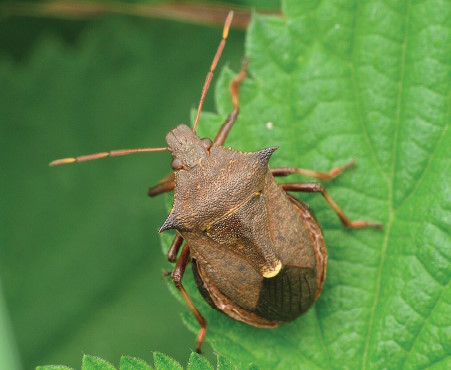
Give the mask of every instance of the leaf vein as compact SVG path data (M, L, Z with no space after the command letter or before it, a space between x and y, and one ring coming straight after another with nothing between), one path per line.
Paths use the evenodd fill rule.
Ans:
M421 174L411 190L404 198L397 208L395 209L397 210L401 209L404 204L415 194L419 187L422 182L426 176L431 165L432 161L435 156L435 154L447 132L449 126L448 122L444 127L441 134L436 146L435 146L433 151L429 156L428 161Z
M446 286L441 289L440 295L437 299L435 304L434 307L430 309L427 315L424 319L418 332L414 339L410 348L400 368L403 369L405 366L407 361L410 357L412 353L412 350L415 346L419 337L420 337L423 331L430 319L434 310L438 305L438 303L442 300L443 296L443 292L447 290L449 286L449 279L448 282Z

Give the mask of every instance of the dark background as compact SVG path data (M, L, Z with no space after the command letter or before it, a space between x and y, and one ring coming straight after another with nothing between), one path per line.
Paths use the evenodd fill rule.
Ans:
M170 293L161 274L170 267L162 253L157 231L167 214L164 198L148 198L145 191L170 171L170 156L166 153L143 154L51 168L47 164L57 158L122 148L164 146L166 133L179 122L189 123L190 111L197 106L204 80L221 35L221 26L205 26L179 21L117 15L105 15L92 19L72 19L10 15L8 3L0 2L0 145L1 151L0 210L0 359L0 365L27 369L46 364L62 364L79 368L83 353L100 356L117 365L121 354L133 355L151 361L152 351L162 351L185 364L195 343L195 336L183 326L179 313L185 309ZM219 67L228 64L235 70L239 70L244 51L244 31L232 30ZM277 9L278 1L234 1L235 4ZM205 103L205 111L215 110L212 87ZM206 346L208 358L214 357Z

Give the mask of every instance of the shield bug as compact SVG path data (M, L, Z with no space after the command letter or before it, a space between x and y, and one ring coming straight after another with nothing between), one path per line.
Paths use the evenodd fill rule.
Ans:
M172 155L172 168L174 172L149 189L148 196L154 196L174 190L174 201L172 209L159 231L175 229L176 234L168 253L168 260L176 263L172 275L173 281L200 325L196 346L196 351L200 350L206 331L207 322L195 306L181 282L187 265L191 260L195 281L200 292L209 304L232 318L256 327L272 328L293 320L308 310L320 295L326 276L327 252L321 229L310 207L287 192L319 192L336 213L344 225L349 228L382 227L377 223L362 221L350 221L320 183L312 182L276 183L275 177L299 174L325 180L332 179L354 164L353 162L324 173L292 167L270 169L268 162L276 147L266 148L256 152L242 152L222 146L239 114L239 87L248 70L246 64L230 86L233 109L213 140L196 136L196 129L204 100L214 71L225 44L233 15L230 11L225 23L222 39L212 63L203 88L193 128L180 124L166 135L168 147L121 150L100 153L74 158L66 158L53 161L51 165L79 162L111 156L124 155L139 152L169 151Z

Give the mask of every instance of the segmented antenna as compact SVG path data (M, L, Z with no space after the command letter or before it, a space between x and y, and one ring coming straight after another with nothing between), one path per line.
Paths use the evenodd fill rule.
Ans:
M157 152L169 150L166 146L162 148L145 148L129 149L115 150L87 155L76 157L71 157L59 159L52 161L48 166L53 166L72 163L81 162L103 158L111 156L118 156L131 154L136 153L153 152Z
M152 152L157 152L169 150L166 146L162 148L143 148L131 149L115 150L76 157L71 157L54 160L48 165L53 166L72 163L76 163L108 157L126 155L137 153ZM207 92L214 72L226 42L233 15L233 11L230 11L227 16L223 30L222 40L219 45L204 84L201 97L198 108L195 122L193 126L193 132L195 132L197 126L204 101Z
M212 79L214 71L218 62L224 47L227 39L229 30L233 17L233 11L230 11L227 16L223 30L222 40L219 45L209 71L206 78L203 88L202 93L199 104L195 121L193 127L193 132L195 132L197 127L201 112L205 97L209 87L211 79Z

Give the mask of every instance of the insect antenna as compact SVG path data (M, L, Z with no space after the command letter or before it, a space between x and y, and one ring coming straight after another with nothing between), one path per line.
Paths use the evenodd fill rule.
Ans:
M169 150L166 146L162 148L143 148L131 149L115 150L76 157L71 157L54 160L48 165L53 166L72 163L88 161L113 156L129 155L129 154L149 152L157 152ZM195 121L193 127L193 132L195 132L197 126L204 101L215 69L219 60L227 39L233 16L233 11L230 11L227 17L224 25L222 39L219 45L204 84L199 104Z
M193 127L193 132L195 132L200 116L205 97L207 92L215 69L219 60L227 39L229 31L233 16L233 11L230 11L227 17L224 25L222 39L219 45L209 71L206 78L202 91L202 93L198 107L196 118Z
M161 148L142 148L130 149L114 150L92 154L76 157L71 157L59 159L52 161L48 166L55 166L57 165L73 163L99 159L101 158L126 155L137 153L154 152L159 152L169 150L166 146Z

